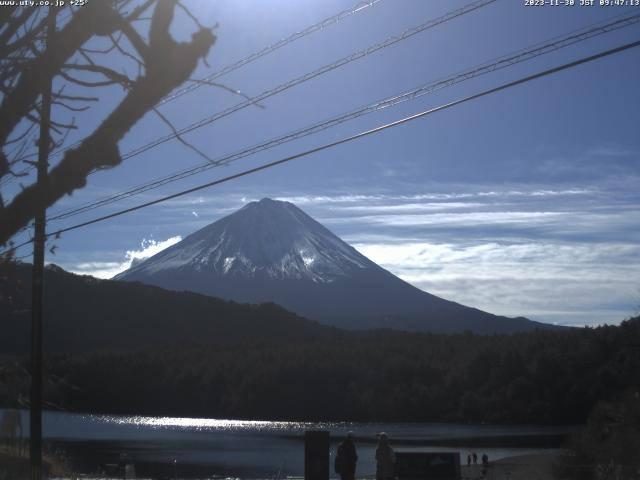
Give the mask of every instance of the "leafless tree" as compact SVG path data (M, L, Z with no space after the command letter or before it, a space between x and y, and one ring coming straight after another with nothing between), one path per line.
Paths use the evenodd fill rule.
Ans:
M98 95L77 95L79 90L120 85L124 90L124 96L99 125L80 142L65 151L61 159L49 168L47 184L41 185L34 182L26 186L7 203L0 194L0 245L6 245L14 235L29 224L38 208L51 206L61 198L84 186L89 173L95 170L114 167L123 161L117 143L147 112L155 112L172 128L171 124L155 107L161 99L189 79L200 60L204 60L215 41L212 29L203 27L177 0L94 0L74 10L71 16L60 19L59 26L45 42L47 10L35 8L0 8L0 95L0 179L22 175L32 162L29 153L38 131L41 95L50 75L56 79L52 103L72 115L88 109L98 101ZM177 8L182 8L198 26L188 42L178 42L169 33ZM50 146L59 147L69 132L77 127L73 119L62 120L55 118L51 121ZM135 66L135 73L114 70L114 57ZM59 10L52 13L61 17L70 10ZM95 48L96 41L107 47Z

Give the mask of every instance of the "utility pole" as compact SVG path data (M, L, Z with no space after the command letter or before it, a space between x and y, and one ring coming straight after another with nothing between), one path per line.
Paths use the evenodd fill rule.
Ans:
M43 368L42 323L44 276L46 211L45 202L48 183L48 161L50 145L50 122L53 72L47 76L41 97L39 151L37 169L37 182L40 193L41 206L35 216L32 282L31 363L30 434L30 448L31 480L42 480L42 413L43 391ZM51 41L56 28L56 16L55 7L50 6L48 13L46 48L52 48Z

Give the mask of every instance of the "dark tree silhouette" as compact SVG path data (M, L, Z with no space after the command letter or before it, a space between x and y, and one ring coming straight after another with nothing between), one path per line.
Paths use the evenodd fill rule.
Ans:
M94 170L113 167L123 162L117 145L125 134L166 95L189 79L200 60L205 58L215 41L212 31L199 25L189 42L176 42L169 32L177 6L181 6L177 0L111 0L90 2L74 11L73 15L53 34L50 42L45 45L46 15L36 8L0 8L0 90L2 97L0 108L0 177L21 175L25 171L18 168L30 162L25 154L33 140L31 133L39 121L39 99L50 75L64 85L53 93L53 102L72 111L84 110L97 97L73 95L63 88L68 85L98 88L113 85L122 85L127 93L98 127L73 148L66 150L61 160L50 169L47 184L42 186L35 183L27 186L7 204L0 195L0 245L4 245L21 229L28 225L38 208L51 206L59 199L86 185L86 176ZM50 143L59 146L66 132L76 127L73 122L59 123L53 120ZM119 55L124 60L138 65L138 75L133 78L112 68L114 55ZM102 50L90 48L87 44L96 37L110 41L110 47ZM143 20L151 22L147 32L142 31Z
M410 421L559 424L584 423L597 402L613 402L620 393L630 390L629 406L639 409L624 422L626 409L613 408L601 421L620 430L611 447L625 443L626 428L634 424L640 429L640 367L640 316L615 326L536 331L507 335L443 335L389 331L344 331L310 322L275 305L243 305L189 292L168 291L141 283L101 280L69 273L52 265L46 269L46 360L45 405L81 412L285 420ZM18 408L28 393L28 363L23 354L29 349L29 336L30 266L16 263L8 276L0 275L0 407ZM540 439L542 445L551 445L554 440Z

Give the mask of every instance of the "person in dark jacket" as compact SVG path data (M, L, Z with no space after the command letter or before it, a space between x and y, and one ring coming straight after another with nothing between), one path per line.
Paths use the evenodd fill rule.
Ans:
M357 460L358 459L353 437L353 432L348 432L346 438L339 444L336 455L335 462L335 470L340 476L342 480L354 480Z
M375 451L376 467L376 480L393 480L395 476L394 468L395 462L395 454L389 443L388 438L386 433L383 432L378 434L378 444Z

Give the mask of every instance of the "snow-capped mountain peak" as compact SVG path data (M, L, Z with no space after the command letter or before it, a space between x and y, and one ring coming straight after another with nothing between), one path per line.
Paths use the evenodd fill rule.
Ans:
M115 277L124 279L130 274L155 274L166 270L181 269L192 269L199 272L207 272L227 277L264 277L276 279L309 279L315 282L327 283L356 270L376 265L369 260L291 203L266 198L256 202L251 202L236 212L213 223L194 233L178 243Z
M509 319L451 302L418 289L375 264L292 204L287 202L264 199L246 205L239 210L201 229L179 242L117 276L117 280L138 281L178 291L188 290L239 302L259 303L273 302L313 320L343 328L391 328L422 331L460 332L466 329L482 333L525 331L541 326L526 319Z

